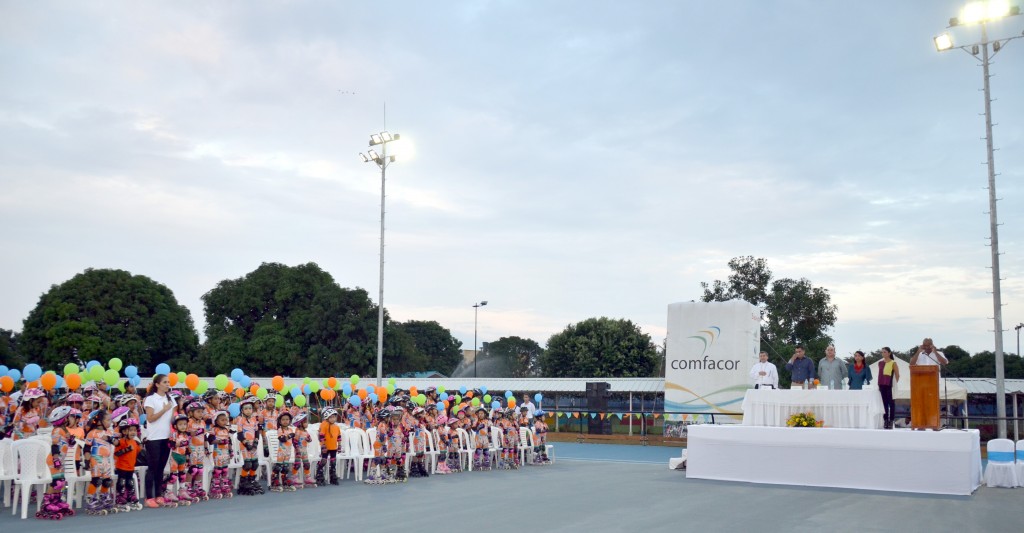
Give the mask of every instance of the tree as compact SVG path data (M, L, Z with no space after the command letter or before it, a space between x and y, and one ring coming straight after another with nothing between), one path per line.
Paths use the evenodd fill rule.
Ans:
M503 337L493 342L488 343L481 355L481 359L491 358L501 362L498 366L497 374L503 377L521 378L541 375L541 359L545 350L534 340L515 336Z
M398 324L412 339L415 347L425 358L424 368L419 370L435 370L449 376L462 359L462 342L454 338L449 330L435 321L419 321L411 320L406 322Z
M384 339L384 364L385 372L389 375L398 375L413 372L425 371L428 364L428 357L418 349L415 339L401 323L390 322L385 324Z
M21 355L18 348L18 339L19 335L13 331L0 328L0 364L13 368L20 368L27 364Z
M541 367L545 376L554 377L627 377L650 376L657 363L656 348L647 334L629 320L602 317L589 319L568 326L561 332L554 335L548 340L547 349L541 357Z
M313 262L293 267L275 263L264 263L242 278L222 281L202 297L205 311L207 341L202 352L203 360L198 362L212 373L226 373L237 366L252 375L323 375L376 373L377 308L370 300L366 290L343 288ZM389 321L385 312L385 325Z
M78 362L95 359L105 364L110 358L119 357L125 365L136 365L142 375L152 374L156 364L174 358L193 358L198 352L198 337L189 310L178 303L170 289L146 277L121 270L101 269L88 269L60 285L53 285L24 321L24 329L18 340L19 349L26 360L51 369L60 369L68 362L75 362L74 353L77 348Z

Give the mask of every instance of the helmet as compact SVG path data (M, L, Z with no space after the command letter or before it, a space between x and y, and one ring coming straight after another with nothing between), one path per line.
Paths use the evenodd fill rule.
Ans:
M217 396L219 392L219 391L214 390L210 390L203 394L202 398L209 400L209 399Z
M426 413L426 409L422 407L416 407L412 412L413 417L414 416L418 416L422 415Z
M426 395L431 393L436 392L437 389L435 387L431 386L425 390Z
M436 403L429 403L423 408L428 412L432 410L436 411L437 407Z
M102 416L107 412L103 409L96 409L91 411L88 418L89 423L91 424L98 420L102 418Z
M534 416L535 418L539 418L546 415L547 414L543 411L539 409L534 412Z
M90 381L83 387L83 391L87 393L90 392L96 391L97 389L96 383L92 381Z
M180 389L170 389L168 393L171 397L177 398L183 396L183 391Z
M290 412L286 411L284 411L277 416L277 423L278 427L281 427L281 418L287 416L290 420L293 418Z
M206 405L204 401L198 398L194 398L186 403L184 407L185 412L190 412L194 410L200 409L205 409Z
M230 415L228 411L222 410L215 412L213 419L214 423L216 423L217 419L222 415L226 417L230 420Z
M257 398L253 396L247 396L239 402L240 409L247 405L253 406L257 403Z
M294 417L293 422L294 425L298 425L307 421L308 417L309 416L305 413L300 413Z
M42 389L36 388L30 388L25 391L22 395L21 401L23 402L30 401L34 399L46 396Z
M51 411L47 419L52 425L60 425L67 417L71 415L72 408L68 406L59 406Z
M188 417L186 415L182 414L177 414L172 421L172 427L177 426L178 421L183 421L187 422L188 421Z
M332 416L337 416L338 414L337 410L333 408L329 407L323 410L321 414L322 419L325 420L329 419Z
M405 409L404 408L399 406L396 406L391 410L390 415L394 416L396 415L400 416L404 414L405 413Z
M82 415L82 411L79 411L81 410L72 407L68 416L81 417Z
M137 396L130 394L123 394L118 396L117 402L119 406L126 406L132 401L138 401Z
M231 397L231 395L223 391L221 391L216 394L216 398L220 399L218 400L223 400L227 399Z
M139 427L139 421L133 418L123 418L118 424L119 429L125 429L134 426L137 430Z
M77 393L72 393L67 396L65 400L68 403L83 403L84 399L82 395Z
M112 422L115 424L118 424L129 415L130 411L127 407L117 407L111 415Z
M102 398L96 395L91 395L86 400L94 403L102 403Z
M268 392L264 401L271 400L276 400L277 396L277 394L272 392Z

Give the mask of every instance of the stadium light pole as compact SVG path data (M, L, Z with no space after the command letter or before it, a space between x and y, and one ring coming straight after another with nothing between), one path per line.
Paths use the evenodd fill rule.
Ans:
M477 342L477 337L478 315L479 308L487 305L488 301L485 300L480 302L473 305L474 311L474 378L478 377L477 376L477 361L478 357Z
M400 140L400 135L384 131L376 134L371 134L369 144L370 148L367 152L359 154L364 163L373 162L380 168L381 176L381 205L380 228L379 277L377 356L376 386L382 386L383 337L384 327L384 307L383 303L384 287L385 198L386 170L396 159L395 155L388 155L388 143ZM380 145L381 153L379 154L372 148Z
M997 196L996 198L990 83L990 61L1009 41L1022 36L990 40L988 33L988 24L1007 17L1021 14L1019 6L1011 6L1009 0L987 0L970 2L961 10L960 17L950 18L949 27L980 25L981 41L957 47L948 32L934 38L936 49L940 52L958 48L977 58L981 54L980 62L983 70L983 83L986 137L989 205L991 262L993 295L995 350L996 396L998 424L998 438L1007 438L1006 418L1002 312L998 239Z

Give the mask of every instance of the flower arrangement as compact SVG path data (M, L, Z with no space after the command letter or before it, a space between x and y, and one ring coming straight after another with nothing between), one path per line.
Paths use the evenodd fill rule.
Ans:
M812 411L809 411L804 413L797 413L790 416L786 422L787 427L823 427L823 421L817 421Z

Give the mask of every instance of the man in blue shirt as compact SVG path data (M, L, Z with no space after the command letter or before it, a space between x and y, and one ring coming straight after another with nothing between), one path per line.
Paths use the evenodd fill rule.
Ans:
M803 386L806 388L814 388L813 382L815 375L815 366L813 362L805 356L805 350L801 345L797 345L793 356L786 365L786 369L790 371L792 378L791 382L793 386Z

